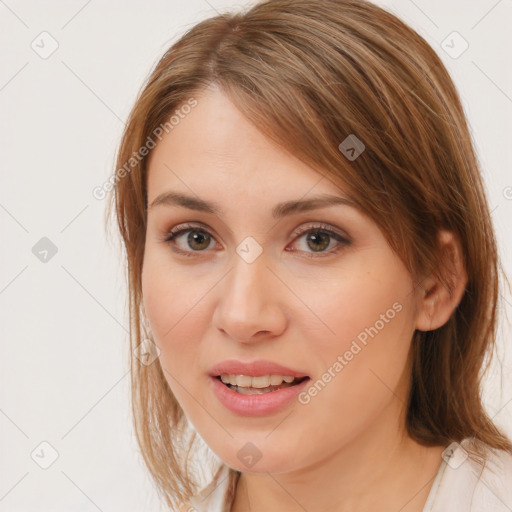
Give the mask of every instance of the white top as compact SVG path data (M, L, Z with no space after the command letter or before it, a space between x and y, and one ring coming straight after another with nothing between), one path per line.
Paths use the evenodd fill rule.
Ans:
M422 512L512 512L512 453L498 450L487 450L484 466L470 458L464 448L469 441L464 439L460 444L452 443L443 453L443 458ZM229 508L223 511L222 507L229 481L229 469L225 464L219 473L217 480L204 487L190 502L195 512L229 512Z

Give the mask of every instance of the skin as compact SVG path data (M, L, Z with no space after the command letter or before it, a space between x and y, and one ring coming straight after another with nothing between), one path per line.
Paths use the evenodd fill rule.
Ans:
M404 432L404 416L408 385L407 353L415 329L428 330L444 324L458 303L466 283L458 246L450 232L439 233L456 271L451 295L430 275L419 286L371 219L352 206L338 205L292 215L277 221L270 214L276 203L326 193L343 196L342 189L270 141L250 123L218 89L212 87L195 96L199 104L153 148L148 166L148 205L160 194L170 190L217 203L223 212L217 215L172 205L149 207L142 280L144 308L168 383L186 415L212 450L230 467L242 471L232 511L382 511L421 512L441 460L442 447L424 447L411 440ZM232 358L244 360L268 359L309 374L315 382L350 346L359 333L371 326L397 302L402 308L307 405L295 401L282 411L263 417L243 417L230 412L216 398L209 385L207 373L213 364ZM312 228L321 222L350 241L342 244L329 236L320 248L304 234L296 235L297 227ZM264 249L250 265L235 252L238 245L249 235ZM188 231L173 242L163 241L170 229L189 222L206 240L187 242ZM263 454L260 460L249 470L236 454L249 440ZM174 252L173 246L194 254L190 257Z

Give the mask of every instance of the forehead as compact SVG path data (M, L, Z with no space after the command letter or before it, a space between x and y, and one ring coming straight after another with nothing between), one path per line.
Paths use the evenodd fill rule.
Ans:
M307 165L268 138L246 119L230 100L217 89L210 89L194 96L198 103L186 114L181 114L179 122L169 132L164 134L151 153L148 165L148 202L167 187L200 195L217 195L239 197L247 191L261 198L275 196L281 198L285 196L300 197L311 192L337 194L344 192L320 172Z

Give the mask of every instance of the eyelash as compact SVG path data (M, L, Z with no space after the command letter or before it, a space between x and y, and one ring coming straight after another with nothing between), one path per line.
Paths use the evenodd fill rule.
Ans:
M298 238L306 234L313 233L326 234L338 242L338 246L333 249L316 253L307 253L309 258L320 258L336 254L351 243L349 240L331 229L330 230L328 225L320 223L316 225L305 228L299 228L293 235ZM213 238L209 231L200 226L189 224L184 224L170 230L166 235L162 242L172 245L172 250L187 257L195 257L206 251L184 251L176 247L173 242L182 234L193 231L206 234ZM301 253L306 251L297 251Z

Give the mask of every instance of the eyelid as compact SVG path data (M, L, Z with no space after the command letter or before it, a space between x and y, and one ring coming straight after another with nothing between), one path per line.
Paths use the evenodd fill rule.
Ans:
M335 234L342 238L347 242L351 242L350 237L343 231L336 227L326 223L322 222L312 222L308 225L303 225L293 231L292 234L295 236L300 236L307 232L316 230L320 231L324 231Z

